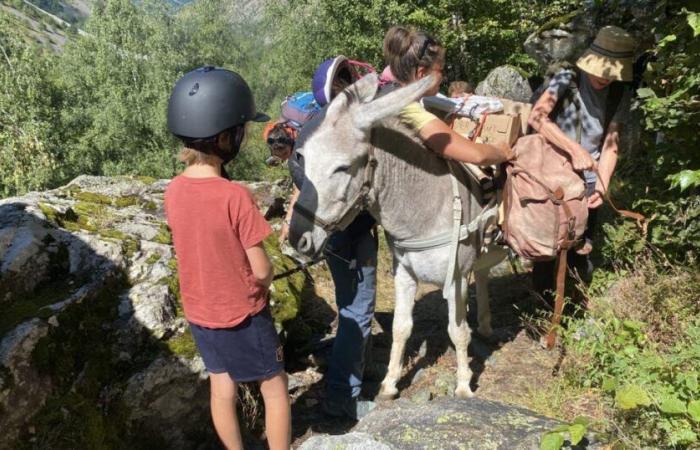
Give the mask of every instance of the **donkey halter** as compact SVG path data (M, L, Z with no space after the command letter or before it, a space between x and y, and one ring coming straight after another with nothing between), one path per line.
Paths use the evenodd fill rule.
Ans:
M370 193L372 188L374 176L378 162L374 153L374 148L370 143L367 162L364 168L364 175L363 182L360 189L349 204L342 214L335 221L327 221L319 217L312 211L302 205L297 201L293 207L295 211L321 228L329 234L335 231L342 230L348 226L361 211L367 208L370 202Z

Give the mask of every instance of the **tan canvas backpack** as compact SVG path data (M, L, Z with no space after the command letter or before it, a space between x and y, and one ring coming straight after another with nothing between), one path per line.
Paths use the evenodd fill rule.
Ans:
M562 250L570 248L578 242L585 231L588 214L585 181L573 168L569 159L563 151L554 147L542 135L534 134L520 138L514 148L518 159L506 166L507 178L503 194L504 210L504 218L503 229L505 241L516 253L525 258L536 261L551 260L557 257Z

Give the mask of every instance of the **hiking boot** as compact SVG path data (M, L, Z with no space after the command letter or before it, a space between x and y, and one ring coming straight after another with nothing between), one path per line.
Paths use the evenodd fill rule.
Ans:
M322 410L326 415L337 418L348 418L357 421L366 415L376 407L376 403L372 401L354 398L342 403L326 399L322 405Z

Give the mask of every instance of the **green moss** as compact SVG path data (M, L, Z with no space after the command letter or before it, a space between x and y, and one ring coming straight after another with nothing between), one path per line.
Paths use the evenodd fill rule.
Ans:
M157 179L152 177L146 176L136 176L132 178L136 180L137 180L144 184L149 185L150 185L154 184L157 180Z
M171 353L190 359L197 355L197 350L190 330L188 327L185 332L170 339L166 343L167 348L169 349Z
M168 245L172 244L172 236L170 230L166 224L162 223L159 227L159 230L155 237L152 240L155 242Z
M306 274L301 271L287 277L274 281L271 290L271 308L273 317L276 323L281 324L296 317L300 309L302 293L306 283ZM298 267L294 260L281 252L279 242L276 235L273 234L264 241L264 247L273 265L275 273L282 273Z
M146 201L142 206L146 211L153 212L157 211L158 208L156 203L152 201Z
M59 314L58 319L61 326L50 329L48 335L39 340L32 354L33 366L41 373L51 377L53 389L43 408L27 423L35 429L30 442L27 435L21 436L16 449L50 448L60 449L77 448L104 449L129 448L164 448L164 442L156 442L154 434L135 436L128 423L128 410L119 397L104 396L106 390L122 390L131 375L148 364L148 356L139 361L141 351L131 362L123 362L112 353L117 338L111 328L103 325L111 323L117 318L118 293L129 286L123 276L107 280L102 289L80 303L71 305ZM154 342L152 348L158 348Z
M568 13L551 19L546 22L538 29L537 33L541 33L549 30L554 29L564 24L568 23L577 16L583 13L583 10L578 9Z
M169 292L177 297L179 303L181 299L180 293L179 280L177 274L178 273L174 273L170 276L164 277L159 280L158 283L164 285L168 286Z
M140 249L140 241L130 237L126 237L122 243L122 253L125 257L129 259L133 257Z
M44 215L48 221L58 226L59 218L59 212L47 204L39 201L38 206L39 208Z
M112 230L106 229L108 230L99 230L98 233L101 237L114 239L118 240L122 240L127 239L127 235L117 230Z
M158 262L161 258L160 254L154 253L147 258L146 261L147 264L152 265Z
M123 196L115 198L112 203L115 207L122 208L135 205L139 205L142 202L140 197L135 195L129 196Z
M21 323L35 317L42 317L46 318L46 314L40 314L40 311L46 306L64 300L72 293L74 289L67 279L62 279L48 284L34 292L15 298L10 302L3 303L3 312L0 316L0 336L3 336ZM43 311L49 315L53 315L46 310Z
M84 202L101 204L106 205L112 205L112 199L108 196L101 194L85 191L79 191L71 191L71 196L75 199Z

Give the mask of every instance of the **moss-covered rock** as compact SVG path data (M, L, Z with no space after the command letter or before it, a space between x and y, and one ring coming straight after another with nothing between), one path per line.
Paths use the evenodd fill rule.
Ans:
M0 435L0 448L192 448L214 436L209 421L207 375L183 315L171 233L166 224L162 206L165 181L125 177L81 177L57 190L30 194L18 199L0 200L0 303L4 307L0 320L0 428L9 431ZM301 293L308 288L306 275L300 272L274 282L270 304L280 329L294 320L301 308ZM295 268L295 261L281 253L275 236L264 242L277 274Z
M400 400L388 405L378 407L366 416L353 428L352 432L336 438L323 435L313 437L302 444L300 450L319 450L327 448L377 448L414 450L423 449L466 450L505 449L538 449L543 435L561 425L558 421L541 416L525 409L477 398L462 400L444 398L421 404ZM603 448L593 442L593 437L587 437L575 448ZM570 443L565 443L564 448L571 448ZM365 442L366 447L355 447ZM330 441L335 447L327 447Z

